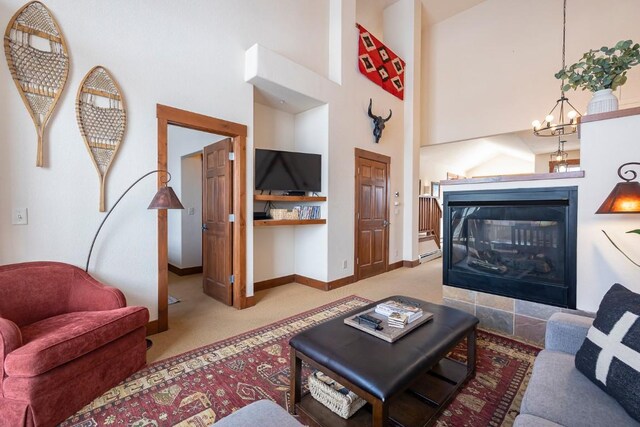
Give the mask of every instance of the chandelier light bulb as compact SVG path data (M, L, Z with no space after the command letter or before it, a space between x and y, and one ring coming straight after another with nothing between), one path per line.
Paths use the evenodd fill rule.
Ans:
M561 154L557 154L559 155L556 155L556 161L561 161L563 157Z
M545 121L549 123L551 123L553 121L554 117L553 115L548 115L545 117Z
M577 112L574 110L573 110L568 113L568 117L570 120L574 120L577 116Z
M534 120L532 123L533 128L535 129L539 129L541 125L541 122L538 120Z

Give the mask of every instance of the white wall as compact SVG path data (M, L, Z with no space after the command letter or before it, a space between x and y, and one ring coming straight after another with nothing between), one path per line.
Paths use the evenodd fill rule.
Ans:
M466 177L494 175L502 175L534 172L535 164L535 156L531 150L517 135L509 134L444 144L436 144L420 148L420 175L423 185L428 185L432 181L446 180L447 172Z
M203 197L202 174L203 160L202 153L183 157L181 163L181 172L182 178L180 199L185 209L181 211L182 221L181 227L182 253L182 261L180 268L198 267L202 266L202 195Z
M542 119L558 99L560 83L553 75L561 68L562 28L562 2L558 0L486 0L478 5L433 26L423 33L423 44L429 44L429 68L422 77L427 88L423 93L423 145L453 141L528 129L533 119ZM640 39L640 27L636 24L640 13L640 3L636 0L614 0L605 4L598 0L568 1L566 54L567 64L575 63L588 49L598 49L604 45L611 46L622 39ZM640 102L640 66L629 72L629 80L622 90L620 100L623 105ZM590 93L570 91L566 94L579 111L585 112Z
M640 269L632 264L609 243L601 231L606 230L628 253L636 262L640 261L640 237L635 234L626 234L627 231L638 228L638 214L596 215L595 212L616 184L621 181L616 172L619 166L625 162L638 160L640 156L637 140L637 136L640 131L640 115L583 124L581 135L581 165L585 173L585 178L536 181L511 182L496 184L473 184L445 186L443 191L482 190L492 188L523 188L565 186L578 186L577 287L577 309L596 311L603 295L613 283L619 282L635 292L640 292Z
M530 160L526 160L504 154L501 154L471 169L467 170L464 176L469 177L478 177L500 175L508 175L534 172L534 162Z
M318 280L327 281L327 264L329 248L327 226L320 225L294 226L295 238L295 273ZM328 138L329 117L328 112L329 106L325 105L295 115L295 143L296 151L318 154L322 155L321 180L321 188L326 191L329 182L328 173L329 169ZM327 203L323 202L306 203L304 204L321 205L321 218L327 218ZM341 215L340 211L334 214Z
M179 268L187 268L201 265L201 259L194 264L197 255L193 254L194 248L197 244L201 248L201 234L196 242L191 240L190 236L194 234L191 226L196 220L201 224L201 201L200 205L200 215L188 216L188 206L183 199L185 188L189 185L184 182L185 174L183 159L196 153L201 153L204 147L225 138L222 136L170 125L168 129L167 144L167 169L173 175L170 184L185 206L186 210L168 210L168 262ZM186 171L186 178L190 181L195 177L193 172ZM198 185L201 198L201 181ZM187 197L191 196L191 191L187 191ZM191 207L196 207L192 202Z
M129 113L125 140L110 172L106 190L107 209L138 176L157 167L156 102L248 125L253 121L253 89L243 80L244 52L257 41L319 73L326 73L328 66L328 2L315 0L280 0L276 3L257 0L210 1L204 0L126 0L69 2L62 0L48 0L47 4L60 25L68 44L71 60L69 80L48 128L44 168L35 168L36 133L5 65L0 68L0 129L3 141L0 158L0 264L32 260L55 260L83 266L94 231L105 214L97 212L98 180L77 128L74 105L75 94L81 79L91 67L100 64L108 68L122 89ZM129 303L145 305L150 309L152 320L157 318L157 213L145 209L156 188L156 177L148 177L131 191L109 218L94 248L90 272L99 279L119 287L125 292ZM7 23L15 11L25 4L20 0L5 0L0 5L0 22ZM28 207L29 226L11 226L10 212L12 207ZM253 279L253 257L247 256L248 289ZM248 162L252 161L253 137L251 127L247 141ZM251 203L253 178L247 181L247 200ZM248 226L248 251L252 253L252 228Z

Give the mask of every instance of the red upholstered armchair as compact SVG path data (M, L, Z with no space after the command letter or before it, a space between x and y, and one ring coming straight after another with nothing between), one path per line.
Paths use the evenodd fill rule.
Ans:
M62 421L145 365L146 359L145 327L149 317L148 310L143 307L126 307L125 297L118 289L101 284L79 268L67 264L50 262L31 262L0 267L0 426L52 426Z

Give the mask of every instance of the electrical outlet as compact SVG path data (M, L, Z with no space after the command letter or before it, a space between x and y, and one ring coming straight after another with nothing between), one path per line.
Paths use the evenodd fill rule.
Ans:
M398 252L397 248L394 252L394 256L397 257L398 257Z
M15 225L27 225L28 223L27 208L14 208L12 212L12 224Z
M342 267L343 269L347 269L348 265L348 261L347 260L343 260Z
M195 208L191 207L188 210L188 215L194 215L195 213Z

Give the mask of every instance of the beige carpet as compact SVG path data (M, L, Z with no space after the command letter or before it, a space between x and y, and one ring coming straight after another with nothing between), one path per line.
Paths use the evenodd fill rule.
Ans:
M169 330L152 336L153 346L148 352L147 359L149 363L179 354L268 324L341 298L353 294L373 300L400 294L438 303L442 302L442 262L440 258L413 268L402 268L331 291L321 291L302 285L294 283L256 293L256 305L249 309L237 310L216 301L202 293L201 275L195 275L180 277L170 273L169 294L179 299L180 302L169 306Z

